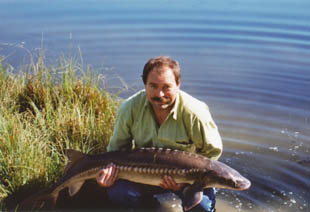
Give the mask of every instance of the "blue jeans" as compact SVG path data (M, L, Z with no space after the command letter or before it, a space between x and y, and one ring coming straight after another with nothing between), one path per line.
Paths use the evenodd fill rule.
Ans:
M125 207L137 208L146 207L155 207L159 204L154 197L155 194L166 193L168 192L160 187L134 183L129 181L123 180L117 180L114 185L107 189L107 193L110 200L115 203L119 205L123 205ZM214 188L210 188L204 190L203 198L199 205L198 205L189 211L195 210L199 208L199 211L214 212L216 193ZM174 193L178 194L177 192Z

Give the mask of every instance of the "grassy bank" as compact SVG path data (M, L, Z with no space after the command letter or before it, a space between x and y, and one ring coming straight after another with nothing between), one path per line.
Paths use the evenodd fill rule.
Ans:
M89 68L83 69L79 64L69 60L60 59L54 67L49 67L44 64L43 57L40 57L37 62L24 66L19 70L19 74L10 73L8 68L0 60L0 203L0 209L5 210L8 202L16 201L24 195L29 194L29 190L34 190L45 187L59 179L62 174L65 162L64 149L71 148L93 153L105 151L106 145L111 135L116 111L118 104L117 99L99 87L101 81L97 78L92 76Z

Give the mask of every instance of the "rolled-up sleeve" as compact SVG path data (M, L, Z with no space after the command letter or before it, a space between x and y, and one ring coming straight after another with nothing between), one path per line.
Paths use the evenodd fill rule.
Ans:
M221 155L222 153L222 140L217 127L212 118L210 113L208 109L207 109L201 113L197 116L193 115L192 120L192 127L191 140L193 141L197 148L197 153L201 154L211 159L217 160Z
M130 127L132 124L132 119L131 110L126 103L121 105L117 113L116 121L114 127L113 133L109 143L107 147L107 151L114 151L122 149L120 148L125 148L131 145L132 137Z

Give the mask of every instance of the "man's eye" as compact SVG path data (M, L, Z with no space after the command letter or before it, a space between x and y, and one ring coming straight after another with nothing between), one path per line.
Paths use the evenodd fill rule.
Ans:
M172 87L168 86L165 86L164 85L163 90L168 90Z

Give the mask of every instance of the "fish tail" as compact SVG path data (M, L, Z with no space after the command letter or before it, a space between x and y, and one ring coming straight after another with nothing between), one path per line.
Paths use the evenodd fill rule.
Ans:
M24 200L19 204L19 208L22 209L32 209L30 210L39 209L51 209L55 207L58 197L59 192L55 193L52 193L47 191L43 191L29 197Z

